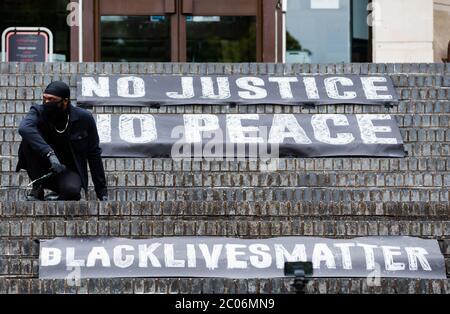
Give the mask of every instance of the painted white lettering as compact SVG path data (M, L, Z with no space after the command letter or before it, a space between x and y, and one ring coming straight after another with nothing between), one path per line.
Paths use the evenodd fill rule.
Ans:
M377 137L377 133L392 133L392 128L389 126L375 126L373 123L374 120L392 120L392 116L385 114L357 114L356 116L361 131L361 135L362 141L366 144L398 144L397 139L393 137L385 138L381 138Z
M149 245L148 246L144 244L138 246L139 252L139 267L143 267L144 268L148 267L148 261L150 258L150 260L152 267L162 267L161 264L157 258L154 254L154 251L161 246L161 243L153 243Z
M305 86L306 94L308 98L309 99L316 100L320 99L319 92L317 86L317 84L315 78L311 77L304 77L303 80Z
M184 116L185 135L185 139L187 143L202 143L202 136L201 132L209 132L214 131L220 129L218 116L210 114L186 114Z
M348 270L352 269L352 263L350 251L350 247L354 247L356 245L352 243L337 243L333 245L341 250L342 262L343 269Z
M101 260L102 267L111 267L111 263L110 258L105 248L103 247L93 247L88 255L86 265L86 267L95 267L97 260Z
M294 115L290 114L274 114L272 126L270 130L268 142L271 144L280 144L284 142L285 138L293 138L296 143L301 144L311 144L312 142L308 137L304 130L299 124L297 120ZM286 128L288 131L284 132Z
M365 253L366 265L366 269L369 270L375 270L375 264L374 249L378 248L378 246L376 245L372 245L360 243L357 243L357 246L363 248L363 249Z
M209 251L208 245L206 244L199 244L199 247L203 255L205 262L207 268L211 270L218 268L218 263L221 252L223 248L223 245L219 244L217 245L213 245L213 249L211 253Z
M66 250L66 266L69 267L81 267L85 266L85 261L83 260L75 260L75 248L73 247L67 247Z
M148 114L124 114L120 116L119 123L119 132L121 139L127 142L132 143L139 143L141 144L153 142L157 139L157 132L155 120L153 116ZM136 119L139 123L139 128L141 132L141 136L137 136L135 132L134 125Z
M166 267L182 268L185 267L185 260L176 260L174 256L174 244L164 244L164 251L165 263Z
M117 80L117 93L119 97L132 98L136 98L145 97L146 92L145 91L145 83L143 79L139 77L131 76L127 76L129 77L121 77L121 78ZM132 88L132 92L130 92L129 83L131 83Z
M203 94L202 98L211 99L221 100L230 98L231 96L230 87L228 77L217 77L218 93L219 94L215 94L213 80L211 77L201 77L202 93Z
M328 119L329 120L333 121L334 125L339 126L349 126L348 120L346 116L342 114L316 114L311 117L311 123L314 131L315 137L318 141L328 144L335 145L346 145L352 143L355 139L352 133L337 133L336 137L332 138L330 130L327 124Z
M228 269L243 269L247 268L247 262L245 261L240 261L238 260L238 256L245 256L246 252L239 252L238 249L244 249L248 246L240 244L239 244L226 244L226 248L227 260L228 261L227 266Z
M426 257L429 253L424 248L420 247L406 247L405 250L407 252L409 264L409 269L413 271L417 271L418 269L418 262L419 262L424 271L429 271L433 271L432 270L431 266Z
M109 143L112 141L111 120L111 115L109 114L97 114L96 124L97 126L99 138L100 143Z
M231 143L263 143L264 139L261 137L249 137L244 134L250 132L255 132L255 133L259 132L259 128L254 126L243 127L241 120L259 120L259 114L228 114L227 117L227 130L229 138Z
M388 246L381 246L381 248L383 252L385 263L385 269L388 271L398 271L405 270L405 263L398 263L394 262L394 256L401 256L400 247Z
M299 261L306 262L307 260L306 250L305 245L301 244L296 244L293 249L292 252L287 251L285 247L281 244L274 244L276 259L276 264L278 269L283 269L285 265L285 262L294 262Z
M56 248L47 247L43 247L40 251L40 258L41 266L54 266L58 265L61 261L62 253L60 249Z
M109 84L109 77L98 77L98 82L92 77L82 77L82 96L87 97L94 97L94 93L96 97L110 97Z
M291 83L298 82L298 79L295 77L269 77L269 81L277 83L279 88L280 95L282 99L293 99L294 97L292 92Z
M390 95L379 95L378 92L382 91L387 92L389 87L385 86L376 86L373 84L377 82L380 83L386 83L387 79L384 77L361 77L361 80L366 97L369 100L392 100L394 96Z
M181 80L182 88L182 92L181 94L177 92L167 92L166 94L169 98L176 99L189 99L194 97L195 96L194 89L193 81L193 77L182 77Z
M343 86L352 86L354 85L352 80L348 78L342 77L329 77L325 79L325 85L328 96L333 99L344 100L355 99L357 96L356 92L348 92L350 91L345 92L341 95L339 92L337 83L338 84L339 83Z
M272 262L272 257L270 253L270 249L268 245L262 244L253 244L249 245L249 252L256 255L251 255L249 259L251 264L252 265L257 268L261 269L262 268L267 268L271 266Z
M189 268L196 268L196 255L195 246L192 244L188 244L186 245L187 251L187 264Z
M315 269L320 269L321 265L321 262L325 262L326 267L329 269L336 269L336 265L334 257L332 252L328 246L324 243L317 243L314 247L312 255L312 261L314 270Z
M125 268L129 267L133 264L134 260L134 255L124 255L123 251L127 251L130 252L134 251L134 247L129 245L119 245L114 248L113 253L114 263L117 267L121 268Z
M265 85L265 84L263 79L256 77L244 77L236 79L236 85L245 91L238 91L239 97L246 99L263 99L267 97L267 91L263 88L260 87Z

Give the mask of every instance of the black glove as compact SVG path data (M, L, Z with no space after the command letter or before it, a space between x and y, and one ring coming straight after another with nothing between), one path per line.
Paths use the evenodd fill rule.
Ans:
M51 166L50 170L54 173L57 174L59 174L66 170L66 166L60 163L60 162L55 154L50 154L49 157L48 156Z

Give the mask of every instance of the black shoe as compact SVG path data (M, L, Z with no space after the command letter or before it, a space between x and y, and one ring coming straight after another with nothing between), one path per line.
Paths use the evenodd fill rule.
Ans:
M45 200L48 201L58 201L59 199L59 194L55 193L56 192L52 192L45 195Z
M44 190L41 185L37 186L33 185L33 186L32 190L28 193L26 197L27 201L43 201L44 199Z

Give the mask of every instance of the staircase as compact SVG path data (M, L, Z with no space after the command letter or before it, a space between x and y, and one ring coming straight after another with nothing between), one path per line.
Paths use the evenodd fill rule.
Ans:
M50 239L55 237L92 236L143 238L167 236L222 236L252 238L263 238L281 236L312 236L338 238L366 236L406 235L438 240L446 261L448 278L450 270L450 64L332 64L326 65L274 64L68 63L0 63L0 159L1 163L0 214L0 293L292 293L289 279L150 278L138 279L98 279L82 280L81 286L73 287L62 280L38 280L38 244L34 239ZM39 101L43 88L53 80L63 80L70 84L75 98L77 73L114 74L300 74L387 74L392 77L401 101L391 110L380 106L339 105L305 109L297 106L260 105L240 106L170 106L158 108L95 107L95 113L388 113L397 118L409 157L403 159L367 158L281 159L277 172L260 171L262 165L253 161L176 161L169 159L103 159L109 188L110 202L97 202L92 189L82 202L24 202L25 189L29 181L25 171L15 173L18 147L21 139L17 131L20 122L34 101ZM307 287L307 293L450 293L450 280L383 279L378 287L369 286L365 278L345 279L324 278L312 280Z

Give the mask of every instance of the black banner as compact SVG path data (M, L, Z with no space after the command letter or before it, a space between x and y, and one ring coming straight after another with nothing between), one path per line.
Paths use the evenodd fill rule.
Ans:
M231 114L227 115L203 114L123 114L119 115L97 114L95 116L104 157L164 157L181 158L202 157L211 158L234 157L255 157L268 159L282 157L317 157L352 156L405 157L403 142L395 117L384 114L358 114L354 115L334 114L317 114L313 115L301 114Z
M408 237L370 237L350 239L330 239L311 237L288 237L265 239L248 239L209 237L165 237L159 238L134 240L121 238L58 238L51 240L42 240L40 244L39 269L39 279L121 278L119 277L211 277L234 278L271 278L284 277L285 262L302 261L312 262L313 270L313 277L322 277L369 278L373 284L378 278L389 277L401 278L446 279L444 256L441 252L437 241Z
M132 106L163 105L214 104L222 105L231 104L274 104L295 105L302 104L315 105L338 104L361 104L386 105L399 100L390 76L327 75L270 76L266 75L251 76L235 75L207 75L203 76L161 75L139 75L117 76L80 76L78 80L78 88L77 103L84 105Z

